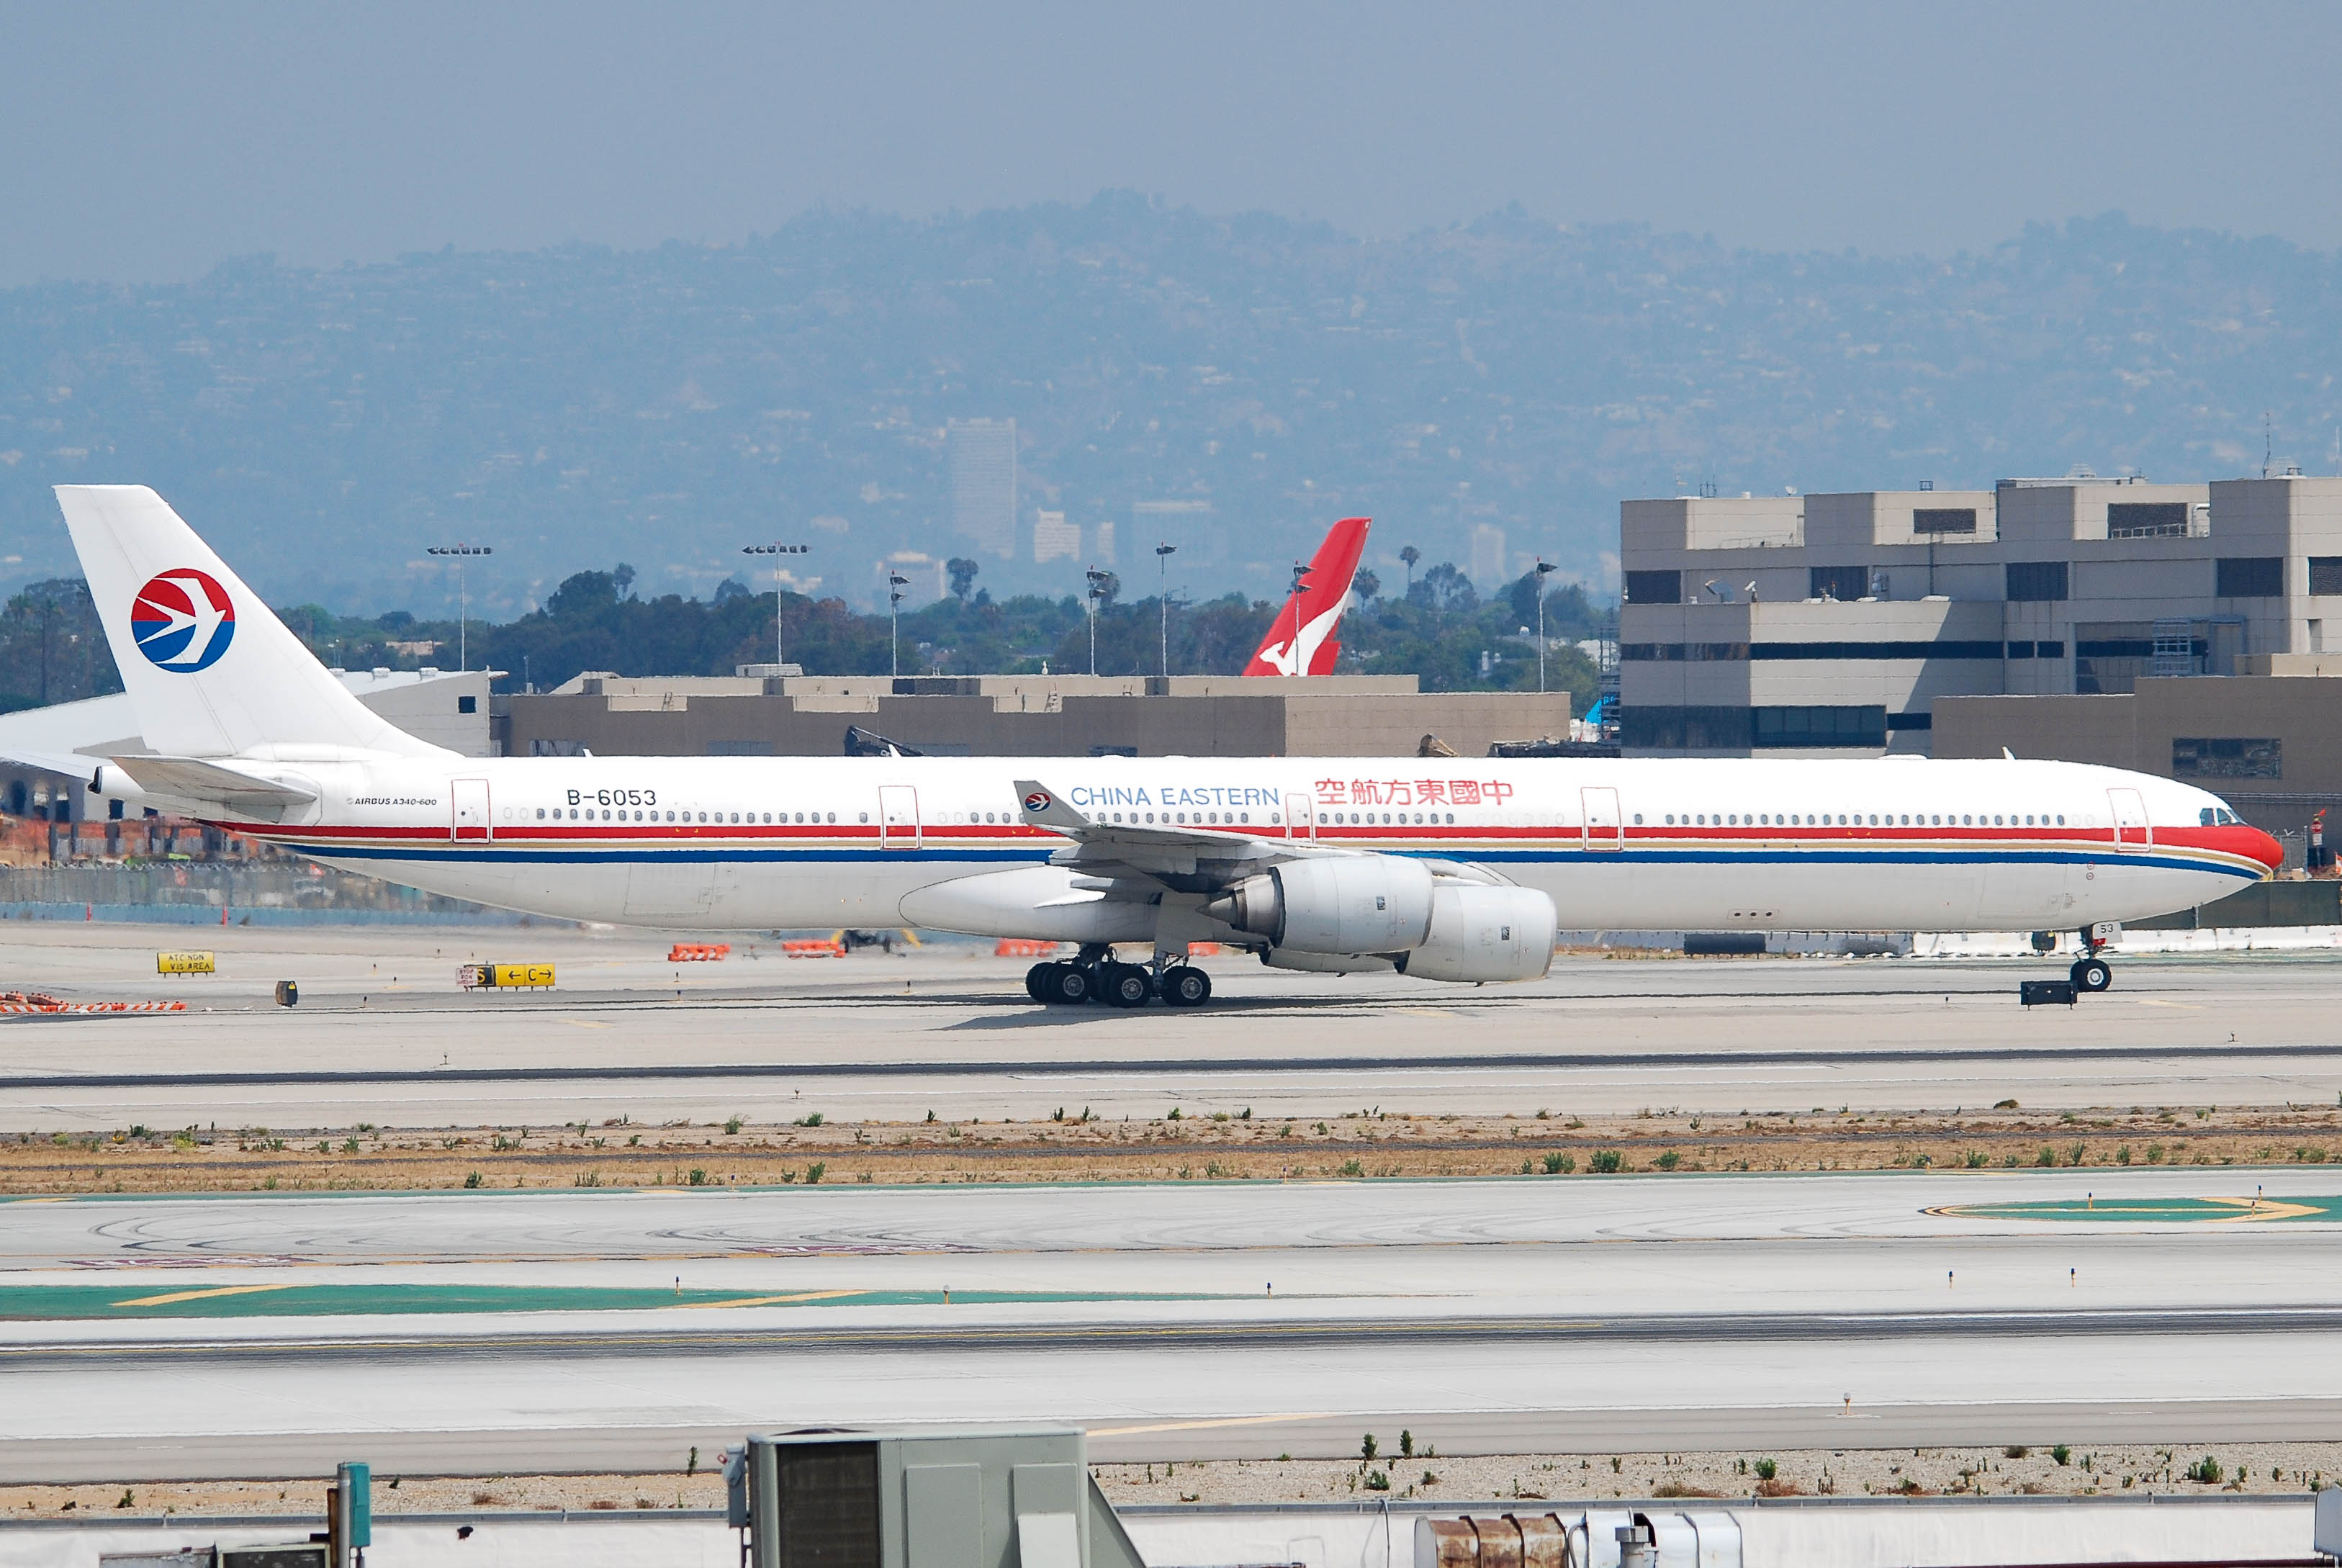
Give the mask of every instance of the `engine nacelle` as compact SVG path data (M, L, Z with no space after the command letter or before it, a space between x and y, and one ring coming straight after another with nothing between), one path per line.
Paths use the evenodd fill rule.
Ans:
M1248 878L1205 906L1205 914L1238 930L1267 938L1274 947L1297 952L1346 954L1386 954L1415 948L1425 941L1432 924L1434 877L1420 863L1394 855L1315 858L1286 863Z
M1551 898L1542 891L1517 886L1462 885L1442 882L1435 891L1428 938L1420 945L1397 956L1396 968L1416 978L1464 983L1523 981L1543 977L1549 971L1557 928L1556 909Z
M1344 974L1393 974L1396 967L1392 956L1374 954L1345 954L1306 953L1288 949L1270 948L1260 953L1261 962L1267 967L1301 972Z

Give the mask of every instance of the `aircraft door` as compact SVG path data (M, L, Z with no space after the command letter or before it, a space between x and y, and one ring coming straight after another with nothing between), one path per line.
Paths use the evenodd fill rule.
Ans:
M492 836L488 781L482 779L457 779L451 781L451 839L457 841L486 840Z
M1623 850L1623 823L1618 794L1616 789L1603 787L1581 788L1583 816L1582 847L1588 852L1618 852Z
M1283 797L1284 835L1288 839L1315 837L1316 814L1314 808L1314 797L1308 794L1287 794Z
M879 786L879 840L881 849L911 850L921 847L922 834L916 789L910 786Z
M2137 853L2151 847L2153 831L2139 790L2128 788L2114 788L2107 791L2112 814L2116 844L2118 852Z

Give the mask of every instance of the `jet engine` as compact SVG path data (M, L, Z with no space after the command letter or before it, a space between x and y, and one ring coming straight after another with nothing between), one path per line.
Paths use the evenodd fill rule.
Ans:
M1420 946L1432 926L1435 878L1421 863L1392 855L1309 858L1286 863L1249 877L1205 905L1204 914L1238 930L1266 938L1274 947L1301 953L1348 954L1387 954Z
M1556 905L1544 891L1513 885L1474 885L1443 882L1435 888L1429 932L1422 944L1394 956L1396 969L1416 978L1463 983L1521 981L1544 977L1550 968L1557 926Z

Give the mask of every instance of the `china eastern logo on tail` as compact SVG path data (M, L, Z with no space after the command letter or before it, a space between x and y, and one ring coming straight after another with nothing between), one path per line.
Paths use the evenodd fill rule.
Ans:
M175 673L197 673L213 665L227 650L236 627L232 599L216 580L200 570L182 569L155 574L138 592L131 610L131 633L139 650L158 668Z

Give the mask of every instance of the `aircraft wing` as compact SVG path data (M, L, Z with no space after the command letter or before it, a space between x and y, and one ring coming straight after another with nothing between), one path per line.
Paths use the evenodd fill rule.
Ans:
M1016 784L1024 824L1063 835L1069 844L1052 856L1052 863L1109 880L1134 877L1179 891L1211 892L1278 862L1318 855L1347 855L1359 853L1346 848L1284 840L1265 840L1256 835L1193 825L1160 826L1098 823L1086 816L1037 780L1018 780Z
M19 765L92 782L105 759L72 752L51 752L24 748L0 744L0 759Z

